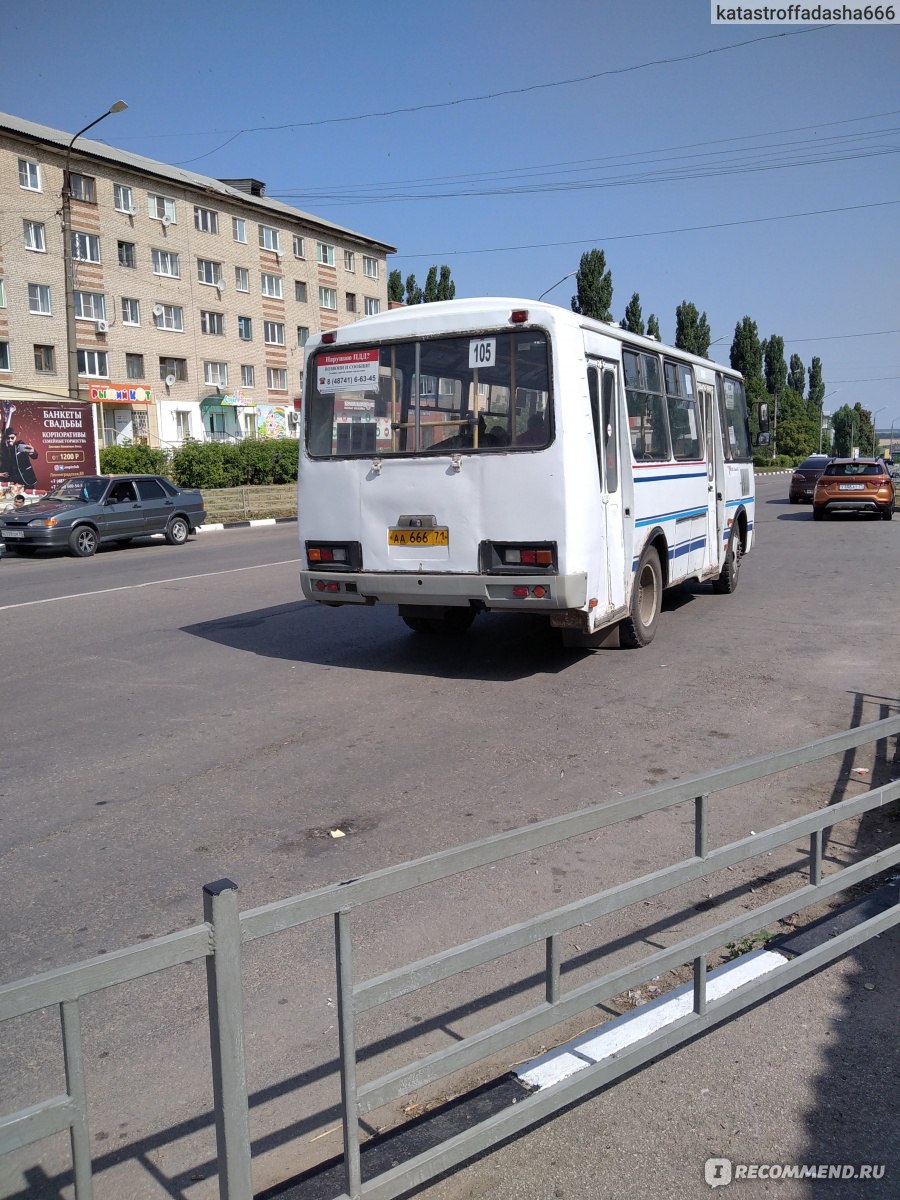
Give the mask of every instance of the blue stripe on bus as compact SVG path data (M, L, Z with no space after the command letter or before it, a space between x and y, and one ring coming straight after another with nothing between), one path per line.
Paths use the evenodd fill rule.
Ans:
M669 513L657 514L650 517L635 521L635 528L644 527L655 523L691 517L702 516L707 514L707 507L684 510L677 510Z
M698 478L707 476L706 470L699 472L695 472L675 474L668 474L661 476L656 475L652 476L634 475L634 483L655 482L669 482L673 480Z

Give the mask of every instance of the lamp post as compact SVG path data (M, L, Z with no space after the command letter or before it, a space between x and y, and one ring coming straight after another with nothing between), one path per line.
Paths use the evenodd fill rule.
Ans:
M876 423L875 419L880 412L883 411L886 406L882 406L872 416L873 431L872 450L872 455L874 458L876 451L876 444L877 436Z
M893 432L895 423L893 420L890 428L889 441L888 457L893 463Z
M839 393L840 389L835 389L823 395L820 405L819 436L818 451L821 455L824 421L824 400Z
M78 401L79 396L77 342L75 311L75 272L72 242L71 215L71 201L72 197L70 165L72 149L76 140L110 114L121 112L127 108L126 102L120 99L101 115L76 133L69 142L66 152L61 199L62 203L61 212L65 277L65 297L68 387L70 400Z
M565 275L550 287L543 292L541 294L537 299L541 300L564 281L577 275L579 271L575 270Z

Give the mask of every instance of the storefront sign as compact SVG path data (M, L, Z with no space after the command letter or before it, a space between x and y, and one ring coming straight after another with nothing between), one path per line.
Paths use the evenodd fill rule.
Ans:
M151 404L153 400L152 389L141 387L120 387L116 385L93 386L89 389L92 402L100 402L136 404Z

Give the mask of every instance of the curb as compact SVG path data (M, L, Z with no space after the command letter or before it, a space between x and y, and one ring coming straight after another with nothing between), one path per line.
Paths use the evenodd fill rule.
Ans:
M269 526L285 523L296 523L297 517L284 517L282 518L274 518L218 523L208 523L197 527L196 533L222 531L227 529Z

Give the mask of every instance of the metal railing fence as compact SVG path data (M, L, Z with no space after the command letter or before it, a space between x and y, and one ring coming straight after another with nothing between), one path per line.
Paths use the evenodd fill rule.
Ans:
M220 1196L225 1200L252 1200L252 1184L241 981L242 944L325 917L333 919L340 1061L345 1189L339 1200L388 1199L432 1178L799 979L900 921L900 903L718 1000L707 1000L707 955L773 921L842 892L900 863L900 844L883 849L850 866L824 873L823 849L829 829L900 798L899 780L714 849L707 844L710 801L719 792L900 734L899 715L806 744L511 831L285 900L238 912L236 886L226 879L204 887L204 923L174 934L0 987L0 1022L53 1005L60 1010L67 1092L0 1118L0 1156L57 1132L70 1132L76 1200L92 1200L87 1096L80 1029L79 1000L95 992L204 958L206 966ZM694 855L682 861L367 980L356 981L353 967L352 913L358 908L449 877L686 802L694 806ZM529 1096L468 1130L371 1179L362 1179L359 1121L368 1112L550 1028L668 970L687 964L693 971L693 1011L606 1061ZM587 922L800 840L808 840L807 883L788 894L564 992L561 985L561 934ZM412 992L541 941L545 948L544 1000L531 1008L362 1086L357 1084L355 1016Z

